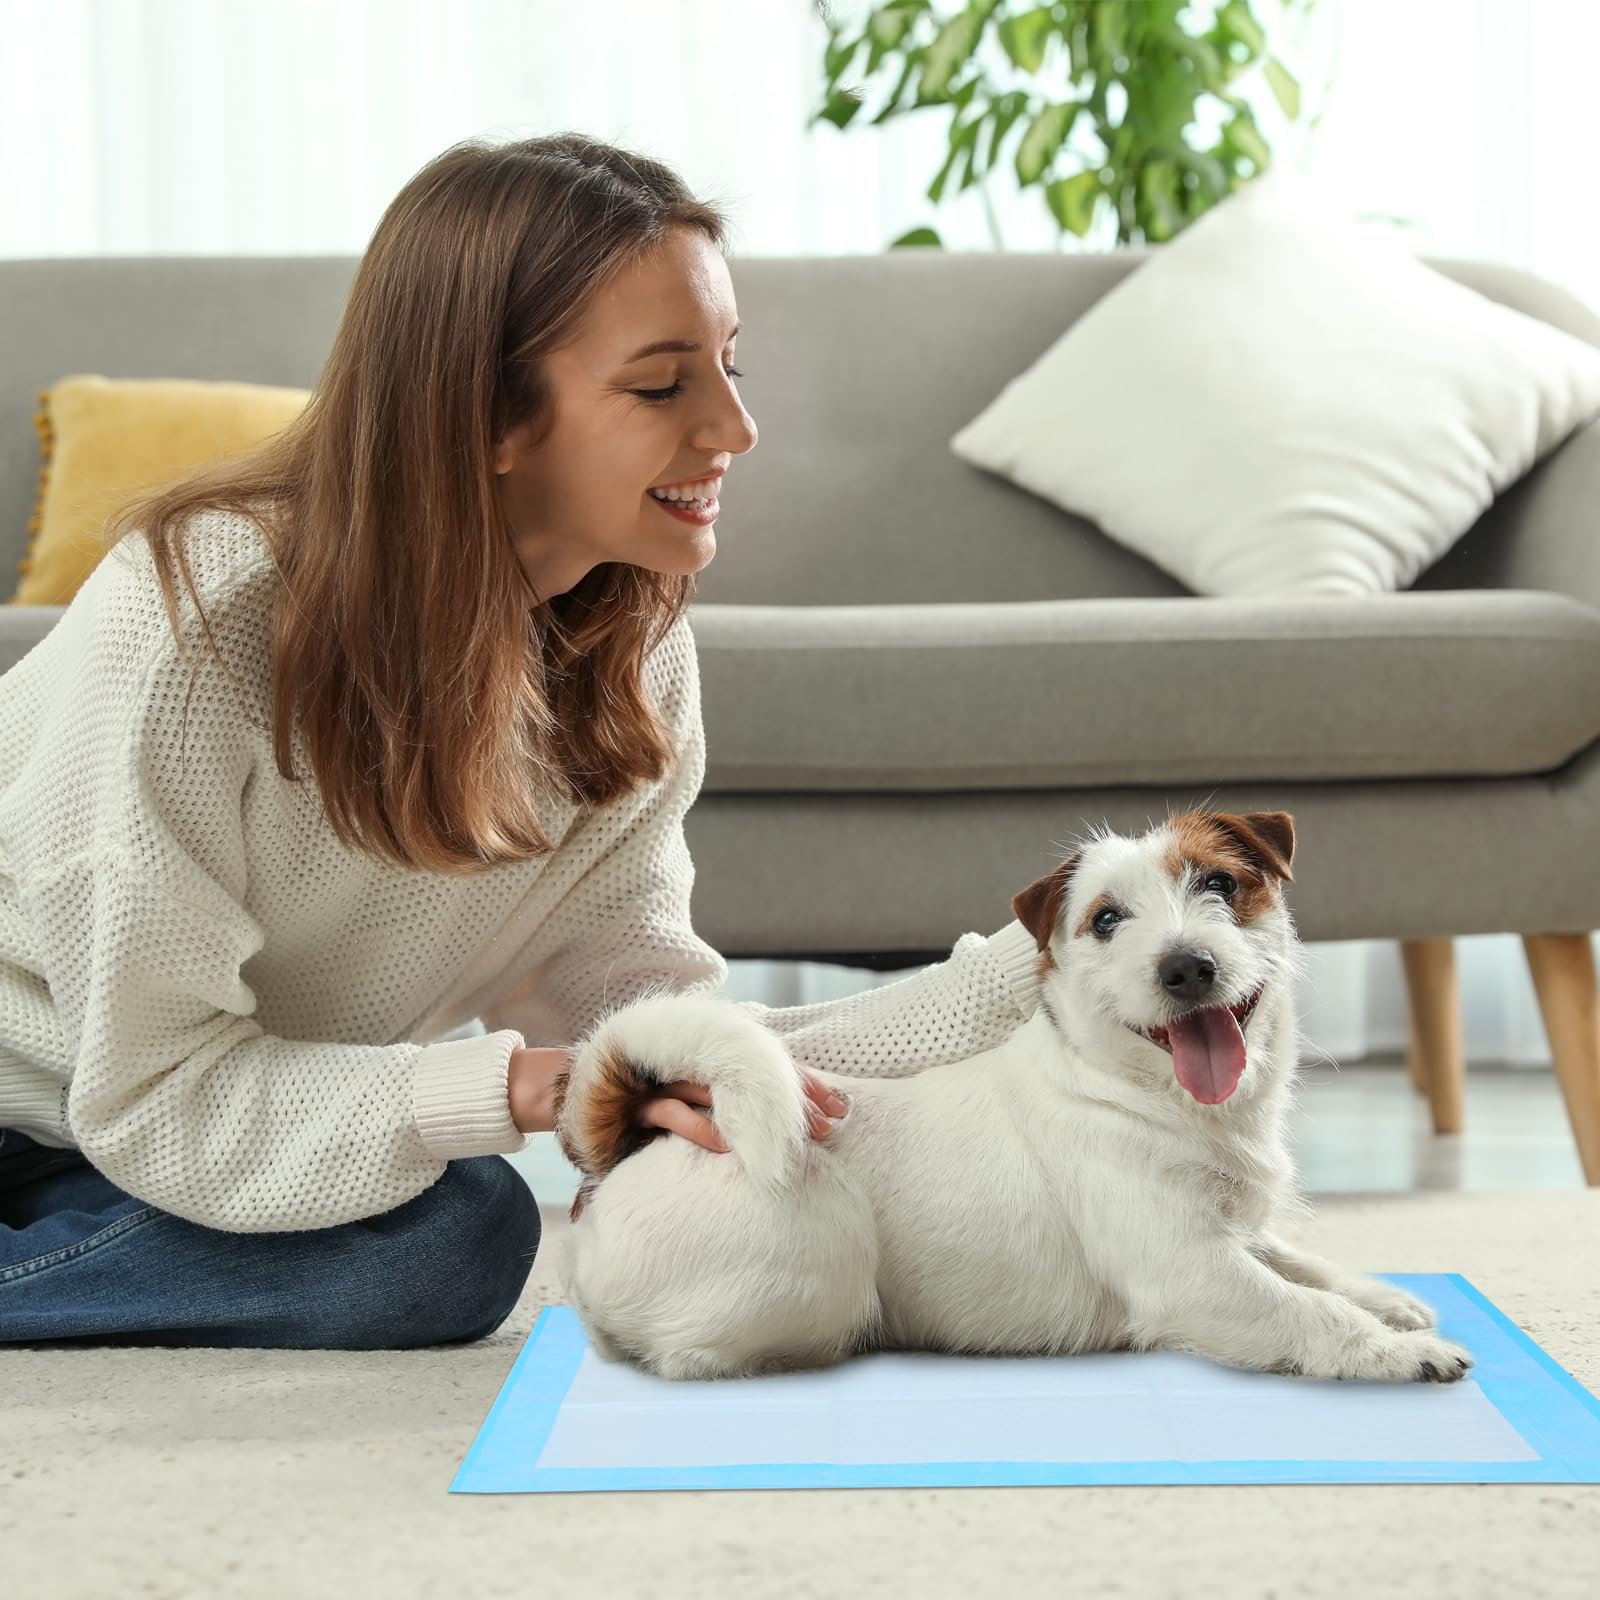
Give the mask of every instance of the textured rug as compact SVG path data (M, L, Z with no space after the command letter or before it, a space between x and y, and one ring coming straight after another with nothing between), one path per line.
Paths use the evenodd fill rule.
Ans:
M1013 1595L1289 1597L1358 1595L1567 1597L1600 1593L1600 1487L1416 1486L895 1490L453 1497L447 1487L553 1284L564 1220L550 1213L539 1263L515 1314L495 1336L472 1346L389 1354L67 1349L0 1351L0 1589L17 1599L290 1600L314 1596L682 1597L945 1596L997 1590ZM1600 1190L1329 1198L1303 1236L1305 1243L1370 1271L1462 1272L1579 1380L1600 1393Z

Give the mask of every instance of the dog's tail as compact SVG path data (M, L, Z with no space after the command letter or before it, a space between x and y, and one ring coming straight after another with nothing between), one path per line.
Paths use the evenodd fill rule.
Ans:
M765 1185L781 1186L793 1179L809 1140L804 1092L799 1072L778 1037L728 1002L699 997L667 995L640 999L614 1012L577 1045L556 1118L558 1140L570 1160L594 1182L655 1135L636 1122L640 1104L659 1095L662 1084L683 1078L709 1087L715 1124L746 1173Z

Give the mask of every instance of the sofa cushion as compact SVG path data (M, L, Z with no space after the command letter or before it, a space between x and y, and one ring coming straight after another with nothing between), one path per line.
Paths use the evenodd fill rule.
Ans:
M95 374L67 376L39 394L40 410L36 421L43 457L38 501L29 525L34 537L18 569L22 576L12 602L19 605L67 605L105 553L108 520L138 494L228 458L244 455L294 420L304 408L310 391L253 384L169 379L114 380Z
M1377 593L1406 587L1472 526L1499 493L1577 428L1600 415L1600 349L1485 297L1416 261L1392 239L1340 219L1315 185L1277 167L1208 213L1097 302L949 442L954 453L1094 523L1198 593L1216 595Z
M1600 613L1568 597L1534 591L1448 592L1363 597L1195 598L840 607L781 607L703 604L694 608L708 746L707 791L954 791L1221 783L1261 779L1362 780L1547 773L1600 737Z

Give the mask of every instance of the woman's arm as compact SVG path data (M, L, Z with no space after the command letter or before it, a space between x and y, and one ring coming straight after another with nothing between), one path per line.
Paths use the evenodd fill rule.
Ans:
M783 1039L795 1060L813 1069L865 1077L895 1077L962 1060L998 1045L1036 1010L1039 984L1036 942L1016 920L989 937L970 932L957 941L950 956L896 982L832 1000L788 1008L771 1008L756 1002L741 1002L743 1008Z
M481 1011L487 1028L515 1028L534 1044L565 1045L587 1033L605 1014L649 992L710 993L722 987L728 971L724 959L694 933L689 909L694 876L682 822L704 779L705 745L692 634L682 622L651 657L660 709L678 747L678 761L667 778L583 819L563 846L584 867L508 974L512 987ZM785 1040L798 1063L810 1068L864 1076L899 1076L976 1054L1000 1042L1033 1012L1038 994L1037 951L1032 938L1014 921L990 937L970 932L958 941L949 958L889 985L831 1001L786 1009L744 1001L742 1007Z
M369 1045L284 1038L267 1033L254 1018L255 999L240 970L260 944L259 929L241 906L229 915L197 905L198 879L179 889L108 851L28 884L22 898L50 986L72 1074L64 1111L72 1139L94 1166L135 1197L188 1220L232 1232L312 1230L390 1210L432 1185L453 1157L521 1149L526 1139L512 1126L507 1099L507 1059L521 1040L510 1031L432 1044Z

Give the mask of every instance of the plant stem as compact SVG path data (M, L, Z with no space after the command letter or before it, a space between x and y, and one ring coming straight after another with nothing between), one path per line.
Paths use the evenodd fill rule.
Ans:
M1004 246L988 185L987 174L978 186L984 208L993 247L997 251L1004 251Z

